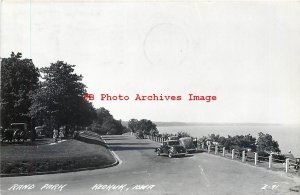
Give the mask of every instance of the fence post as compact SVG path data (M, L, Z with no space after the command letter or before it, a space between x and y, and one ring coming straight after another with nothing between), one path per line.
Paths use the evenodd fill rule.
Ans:
M204 143L202 143L201 146L202 148L200 149L204 149Z
M270 154L269 159L269 168L273 167L272 166L272 154Z
M242 151L242 162L245 162L245 151Z
M210 147L212 146L208 145L208 153L210 153Z
M215 149L215 153L217 156L218 152L218 146L216 144Z
M222 154L224 158L225 154L225 147L223 147L223 154Z
M258 155L255 151L254 156L255 165L257 165Z
M287 158L286 161L286 174L288 172L289 166L289 158Z
M232 151L232 159L234 159L235 150L233 148Z

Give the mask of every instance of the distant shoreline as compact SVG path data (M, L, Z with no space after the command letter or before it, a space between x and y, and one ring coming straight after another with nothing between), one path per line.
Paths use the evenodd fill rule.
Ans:
M206 126L210 125L215 126L238 126L242 125L253 126L281 126L285 124L273 123L268 123L270 124L264 123L211 123L189 122L153 122L158 126ZM293 125L298 125L296 124L290 124Z
M157 126L157 127L178 126L246 126L282 126L289 125L296 126L300 126L300 124L291 124L273 123L240 123L218 122L215 123L211 122L175 122L177 121L171 122L153 121ZM127 127L128 127L128 121L122 121L122 124Z

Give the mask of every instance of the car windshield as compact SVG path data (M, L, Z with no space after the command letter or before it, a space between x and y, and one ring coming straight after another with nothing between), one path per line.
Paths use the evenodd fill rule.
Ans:
M192 139L183 139L181 140L184 144L189 145L193 144Z
M168 145L172 146L175 145L179 145L179 142L177 141L170 141L169 140Z
M23 131L24 129L24 124L11 124L10 127L14 129L19 129Z

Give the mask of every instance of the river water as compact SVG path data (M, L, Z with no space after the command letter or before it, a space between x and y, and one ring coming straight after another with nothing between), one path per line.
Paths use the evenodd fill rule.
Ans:
M228 135L232 136L237 135L245 135L250 134L258 139L258 133L261 132L271 134L274 140L278 141L280 150L283 154L291 150L295 157L300 157L300 125L258 125L228 124L223 125L215 125L181 126L159 126L157 127L160 133L171 133L175 134L180 131L188 132L191 136L199 138L199 137L206 136L209 134L218 134L221 136L227 137Z

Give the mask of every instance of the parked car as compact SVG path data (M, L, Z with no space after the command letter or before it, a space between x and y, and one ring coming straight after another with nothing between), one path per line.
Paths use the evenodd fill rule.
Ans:
M186 155L186 151L184 147L179 144L179 141L175 140L167 140L162 143L160 147L156 148L155 151L157 155L158 156L163 155L161 154L168 155L169 158L171 158L175 156L184 156Z
M196 148L193 142L193 139L190 137L183 137L185 138L180 138L179 141L180 145L181 145L186 149L187 153L194 153L196 150Z
M6 140L10 142L17 141L18 143L21 139L23 142L25 141L28 139L30 139L32 141L36 140L35 139L35 132L31 131L32 130L27 129L27 124L25 123L11 123L8 129L5 129L2 136L2 141Z

